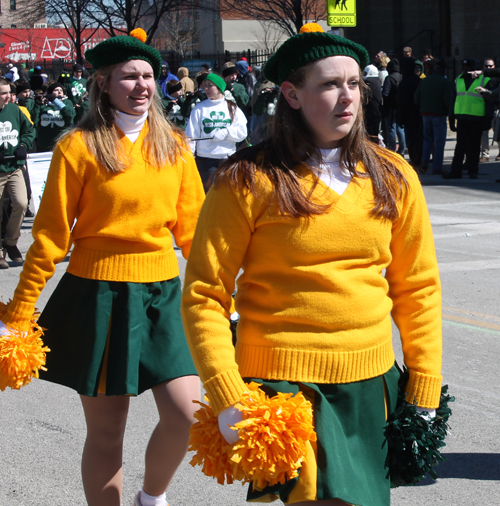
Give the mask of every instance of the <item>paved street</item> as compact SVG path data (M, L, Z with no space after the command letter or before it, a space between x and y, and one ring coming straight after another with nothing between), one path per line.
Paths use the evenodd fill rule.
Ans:
M443 285L444 379L457 401L453 404L452 430L445 452L448 460L438 467L439 480L427 480L418 486L394 490L392 503L396 506L497 506L500 502L500 396L497 384L500 378L497 364L500 353L500 182L500 162L481 163L478 180L444 181L440 176L422 175L422 180L432 220ZM78 397L72 390L39 381L35 381L20 391L6 391L0 394L0 506L85 506L81 484L79 463L84 437L84 421ZM190 466L187 456L167 495L172 506L235 506L244 504L245 490L240 484L222 487ZM156 419L155 407L150 392L132 400L124 457L125 468L124 506L130 506L142 479L144 450ZM13 267L0 273L0 295L5 303L13 293L21 268ZM39 300L41 309L68 264L62 263ZM20 244L24 255L29 247L31 220L26 220ZM454 145L450 138L446 155L447 170ZM492 161L499 151L495 146L489 155ZM397 334L395 345L401 358ZM182 272L186 263L180 260Z

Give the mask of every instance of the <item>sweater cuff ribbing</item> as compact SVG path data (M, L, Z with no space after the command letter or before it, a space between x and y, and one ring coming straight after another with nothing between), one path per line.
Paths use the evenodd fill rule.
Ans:
M410 370L410 378L406 386L405 393L406 401L411 404L415 404L422 408L436 409L439 405L441 393L442 376L432 376Z
M30 327L30 323L34 312L34 308L33 304L21 301L11 301L6 312L1 321L6 325L22 331L27 331Z
M224 409L235 404L241 400L242 394L248 390L238 370L237 369L233 369L220 374L204 383L204 386L207 392L213 412L216 416Z

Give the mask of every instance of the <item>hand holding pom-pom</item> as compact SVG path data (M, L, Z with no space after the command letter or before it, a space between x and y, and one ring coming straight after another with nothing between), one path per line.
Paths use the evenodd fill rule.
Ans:
M3 391L8 387L12 389L19 389L27 384L31 382L32 377L39 378L39 370L45 370L46 353L51 350L44 346L42 340L43 332L36 322L36 316L35 314L30 325L30 331L24 332L5 326L1 321L0 330L0 390ZM0 318L6 313L7 306L0 302Z
M222 413L220 418L215 416L209 404L201 404L202 408L194 415L199 421L192 426L189 450L197 452L191 461L192 465L201 465L203 473L217 479L220 484L231 483L235 480L246 482L253 481L253 487L257 490L280 483L296 477L305 457L307 441L316 441L313 425L312 407L300 391L297 395L279 393L271 399L252 382L248 386L249 392L245 393L239 403ZM236 439L231 432L236 432L227 426L229 420L236 415L236 410L240 411L242 420L233 425L237 430L237 441L233 444L228 444L221 433L221 429L231 441Z

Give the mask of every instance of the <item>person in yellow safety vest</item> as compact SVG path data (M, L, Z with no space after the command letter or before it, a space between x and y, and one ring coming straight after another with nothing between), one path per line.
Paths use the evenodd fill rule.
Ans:
M443 179L460 179L462 175L462 169L466 168L471 179L477 179L480 153L480 146L484 119L486 115L486 108L491 106L486 104L480 93L475 90L479 87L488 88L489 78L482 75L476 77L470 72L474 71L475 64L474 60L464 59L462 63L462 74L456 78L452 99L453 108L450 112L449 121L450 130L457 133L455 150L450 172L442 175Z

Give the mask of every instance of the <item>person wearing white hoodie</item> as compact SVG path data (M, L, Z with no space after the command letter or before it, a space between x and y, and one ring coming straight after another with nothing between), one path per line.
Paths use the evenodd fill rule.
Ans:
M199 103L191 112L185 132L190 141L190 146L195 158L206 193L211 185L211 177L215 172L221 161L226 159L236 151L236 144L247 137L247 119L239 107L233 102L227 100L224 96L226 85L225 81L215 73L207 75L202 84L208 99Z

